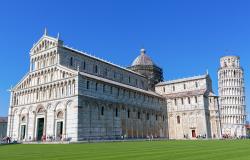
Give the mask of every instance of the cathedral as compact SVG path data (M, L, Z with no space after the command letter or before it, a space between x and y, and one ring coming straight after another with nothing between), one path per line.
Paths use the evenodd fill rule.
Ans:
M38 141L74 141L99 140L145 138L186 139L211 138L220 139L224 133L222 133L224 124L224 110L220 108L220 99L224 101L213 93L212 86L212 81L208 73L203 75L180 79L164 81L162 68L155 64L147 54L145 49L141 49L139 56L133 61L132 65L126 68L120 66L78 50L66 46L60 38L49 36L45 29L44 35L33 46L30 51L30 69L17 85L11 89L11 93L9 110L7 135L13 139L21 142ZM231 122L244 124L245 120L245 116L241 116L241 121L236 120ZM246 105L242 104L239 110L243 111ZM246 134L242 132L237 132L237 136ZM221 121L221 111L223 116L223 121ZM227 107L228 103L223 106Z

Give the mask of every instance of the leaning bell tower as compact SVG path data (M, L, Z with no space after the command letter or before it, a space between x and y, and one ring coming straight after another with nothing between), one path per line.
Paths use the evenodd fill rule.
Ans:
M240 65L240 58L237 56L225 56L220 59L220 67L218 71L218 85L219 89L218 91L220 99L220 108L221 120L222 132L223 136L230 137L237 137L246 136L246 131L245 127L246 119L246 110L245 99L244 76L244 71Z

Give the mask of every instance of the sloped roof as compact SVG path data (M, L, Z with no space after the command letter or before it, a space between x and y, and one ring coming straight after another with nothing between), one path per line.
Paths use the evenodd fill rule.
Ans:
M208 90L204 89L202 89L198 90L189 91L174 93L166 94L162 95L165 97L168 98L172 99L170 98L186 97L199 95L203 95L207 93L205 92Z
M206 74L204 75L202 75L190 77L184 78L173 80L172 80L161 82L155 85L157 86L166 85L170 84L183 82L188 81L202 79L207 77L208 76L210 75Z
M114 85L119 86L121 87L130 89L135 91L144 93L149 95L154 96L161 98L163 98L162 96L155 92L148 90L146 90L132 86L118 82L104 78L90 74L84 72L80 72L81 75L94 79L104 82Z

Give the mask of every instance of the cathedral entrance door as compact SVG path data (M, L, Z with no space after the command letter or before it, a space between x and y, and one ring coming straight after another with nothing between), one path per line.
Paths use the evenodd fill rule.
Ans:
M62 139L63 127L63 122L61 121L59 122L57 122L57 126L56 135L57 139L60 140Z
M37 127L37 140L39 141L43 140L42 139L44 128L44 118L38 118Z
M192 138L196 138L196 134L195 130L192 130Z
M26 125L21 125L21 138L20 136L21 140L25 139L26 129Z

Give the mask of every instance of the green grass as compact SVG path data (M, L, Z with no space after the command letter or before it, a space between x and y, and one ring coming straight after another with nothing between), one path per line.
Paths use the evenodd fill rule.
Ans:
M6 145L0 145L0 160L62 160L73 160L77 159L92 160L101 160L105 159L110 160L122 160L126 159L145 160L250 160L250 140L226 141L219 140L221 141L157 141L151 142L147 141L141 142L119 142L101 143L97 143L67 144L49 144L40 145L42 144Z

